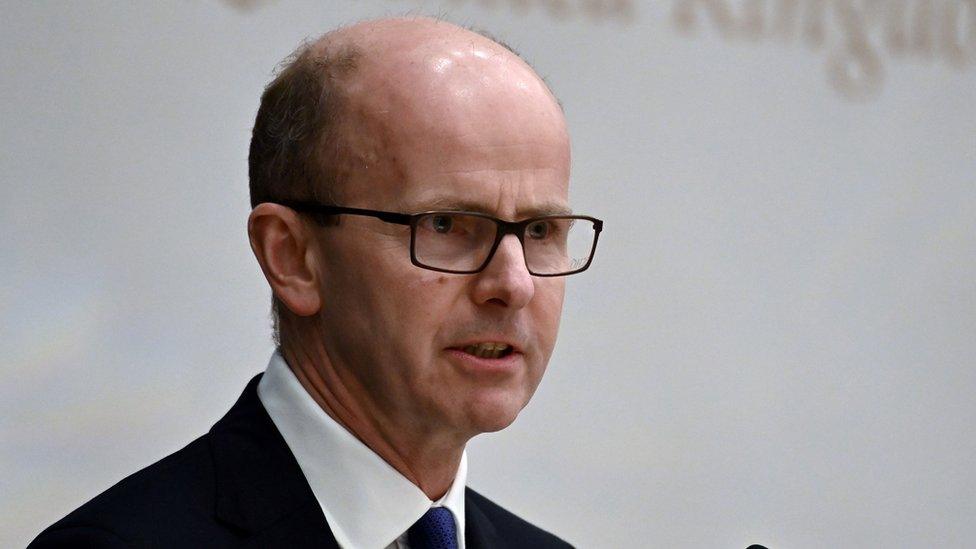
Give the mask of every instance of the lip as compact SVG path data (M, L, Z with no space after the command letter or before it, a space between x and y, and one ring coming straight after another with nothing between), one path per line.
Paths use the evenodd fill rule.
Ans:
M448 349L455 350L462 350L467 347L489 342L506 344L512 348L511 354L522 353L522 347L509 338L502 336L483 336L476 339L471 339L452 345Z
M453 347L445 350L450 359L460 366L463 370L474 373L501 375L510 374L518 370L524 362L524 355L513 346L513 351L505 356L497 358L484 358L464 352L462 349Z

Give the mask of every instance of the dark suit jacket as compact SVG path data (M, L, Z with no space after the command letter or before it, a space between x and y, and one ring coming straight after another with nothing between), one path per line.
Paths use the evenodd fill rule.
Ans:
M43 531L28 547L33 548L68 547L207 547L237 547L338 548L327 522L298 464L258 398L256 388L261 374L252 379L232 409L204 435L175 453L126 478ZM469 548L525 548L570 547L564 541L520 519L469 488L465 495L466 543Z

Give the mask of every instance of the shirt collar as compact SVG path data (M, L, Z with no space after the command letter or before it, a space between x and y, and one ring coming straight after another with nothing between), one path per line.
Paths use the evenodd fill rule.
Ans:
M467 468L467 455L463 453L454 481L446 494L436 502L432 502L425 493L322 410L296 378L279 351L275 351L257 388L259 398L293 454L322 510L340 547L376 549L387 547L434 506L446 506L453 514L457 525L459 549L464 549L464 496Z

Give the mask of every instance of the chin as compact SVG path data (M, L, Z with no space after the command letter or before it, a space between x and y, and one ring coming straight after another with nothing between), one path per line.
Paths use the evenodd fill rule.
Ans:
M489 394L481 395L477 398L469 401L470 407L466 410L467 420L471 430L477 433L486 433L500 431L513 423L522 409L528 403L528 398L521 395L514 395L508 392L504 392L500 394Z

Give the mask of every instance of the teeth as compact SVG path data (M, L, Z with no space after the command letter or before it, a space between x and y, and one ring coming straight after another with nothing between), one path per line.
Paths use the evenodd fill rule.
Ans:
M510 348L510 346L504 343L487 342L466 346L463 350L467 353L483 358L498 358Z

